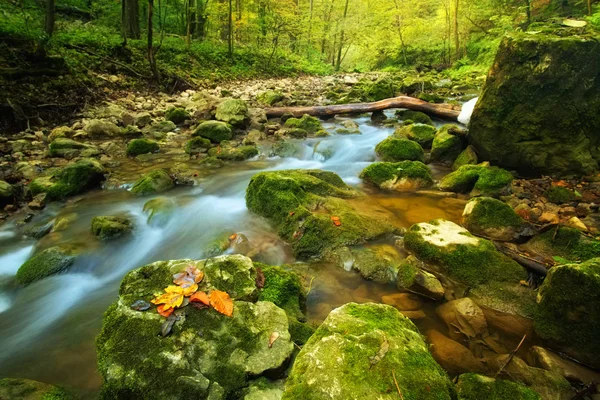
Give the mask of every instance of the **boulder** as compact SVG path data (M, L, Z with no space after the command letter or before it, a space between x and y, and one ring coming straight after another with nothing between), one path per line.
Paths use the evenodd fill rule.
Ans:
M535 329L537 334L552 346L556 347L578 360L595 368L600 368L600 341L598 337L600 330L600 258L594 258L579 264L569 264L557 266L550 269L538 295L538 312L535 318Z
M425 158L424 152L420 144L411 140L392 137L388 137L377 145L375 149L376 153L383 161L392 162L407 161L419 161L424 164Z
M311 399L329 399L333 400L362 399L396 400L400 391L406 399L435 400L452 399L454 393L452 385L447 375L431 356L426 345L414 324L391 306L370 303L361 305L350 303L332 311L323 323L305 345L298 355L286 383L282 400Z
M426 124L416 123L414 124L406 125L402 127L397 129L394 133L394 137L405 137L420 144L424 148L431 148L436 132L436 128Z
M349 245L359 244L395 231L386 219L390 217L384 210L379 216L373 212L346 200L358 196L357 192L346 185L339 176L331 172L316 170L287 170L281 171L262 172L253 176L246 192L246 204L249 210L274 222L278 229L281 237L290 243L296 256L302 259L322 255L323 251Z
M256 301L258 294L256 286L257 272L251 260L239 255L217 257L203 261L183 260L156 262L130 272L121 283L118 300L110 306L104 317L102 330L96 341L98 356L98 368L104 379L101 398L118 400L135 398L172 399L194 398L199 399L221 399L232 398L253 380L265 375L274 378L281 375L294 349L288 328L288 318L285 311L269 301ZM183 271L191 264L205 274L198 290L207 292L216 289L227 292L234 301L233 314L230 318L211 309L200 309L190 306L178 308L173 315L173 324L169 335L159 335L166 318L159 315L154 307L146 311L135 311L130 308L137 301L150 301L167 286L172 284L173 274Z
M458 400L479 400L483 399L492 400L543 400L538 393L522 384L505 380L491 378L473 373L466 373L459 376L456 389L457 389Z
M469 145L468 147L459 154L452 165L452 169L455 171L459 169L462 165L476 165L478 162L478 157L475 150L474 146Z
M456 341L452 340L436 330L429 330L426 335L428 343L431 345L430 350L435 360L443 367L445 371L452 375L456 375L467 372L486 373L486 366L474 356L469 349Z
M284 98L283 94L280 91L268 90L257 95L257 100L261 103L269 106L273 106L274 104L283 100Z
M491 167L488 165L480 164L478 165L466 165L459 167L459 169L447 175L440 181L439 186L440 190L462 193L469 193L473 196L490 196L497 197L507 193L511 190L510 186L513 180L512 173L497 167Z
M0 399L13 400L73 400L76 398L61 388L48 384L27 379L5 378L0 380Z
M199 136L208 139L214 143L219 143L225 140L230 140L233 136L231 128L228 124L218 121L207 121L200 124L192 136Z
M177 125L182 123L191 118L191 116L188 111L183 108L177 107L171 107L166 111L165 116L166 120L170 121Z
M320 120L319 119L306 114L299 118L290 118L285 121L284 128L290 130L295 129L299 129L305 131L309 135L315 135L324 130Z
M130 233L133 228L131 220L122 217L110 216L99 216L93 218L91 222L91 232L97 237L102 240L110 240L118 238Z
M16 277L16 281L20 284L27 285L41 279L61 272L69 268L75 262L76 254L75 249L69 246L55 246L42 251L36 254L24 263L17 272Z
M536 236L529 240L526 244L522 245L522 249L528 253L538 255L549 260L559 257L566 261L585 261L593 258L600 257L600 241L585 235L575 228L561 226L556 229L551 229Z
M463 150L464 149L463 140L458 134L461 129L455 125L448 124L440 128L435 135L432 145L431 156L430 154L431 161L438 162L444 162L453 163Z
M121 135L121 129L115 124L109 121L105 120L90 120L85 128L85 129L89 136L93 138L115 137Z
M427 166L421 162L417 161L402 161L397 163L383 162L373 163L363 170L360 175L361 179L382 189L391 190L412 190L427 187L433 185L433 180L431 172Z
M433 123L430 117L426 114L422 112L410 110L398 110L395 114L398 119L404 121L408 121L408 120L412 121L416 124L423 124L433 126Z
M202 137L195 137L186 142L184 148L185 152L191 155L207 152L211 146L211 142L207 139Z
M600 116L597 111L600 107L600 80L596 79L600 71L600 39L583 35L566 35L562 37L547 33L535 35L526 32L505 37L502 41L478 102L471 117L469 138L482 158L506 168L517 170L525 174L567 175L576 174L588 174L598 169Z
M134 123L138 128L142 128L148 126L152 121L152 117L149 112L139 112L134 118Z
M100 154L100 150L95 146L82 143L66 138L57 138L50 143L48 153L50 157L60 157L70 159L80 156L85 157L92 157Z
M129 156L134 157L143 154L159 152L159 145L155 141L148 139L143 138L141 139L134 139L130 141L127 145L126 154Z
M147 195L165 192L171 189L175 186L173 181L169 174L165 170L157 169L144 174L139 180L135 182L131 189L131 193L138 195Z
M488 197L477 197L470 200L464 208L462 219L462 225L472 233L476 235L485 237L489 239L504 241L511 241L517 239L526 228L527 224L509 205L499 200Z
M234 126L242 126L246 123L249 118L249 112L248 107L245 101L237 99L227 99L217 106L216 111L215 118L219 121L221 121Z
M79 194L100 184L104 179L105 170L97 160L91 159L83 159L76 162L72 163L48 176L37 178L30 183L29 189L33 197L41 193L47 193L48 200L61 200L73 195Z

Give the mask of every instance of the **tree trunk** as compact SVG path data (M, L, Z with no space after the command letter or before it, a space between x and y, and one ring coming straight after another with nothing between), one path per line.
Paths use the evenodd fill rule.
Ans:
M342 52L344 44L345 36L345 24L347 16L349 3L349 0L346 0L344 10L343 16L342 25L340 36L340 41L337 56L337 60L336 71L339 71L341 67Z
M408 65L407 55L406 51L406 47L402 31L402 27L400 15L400 9L397 0L394 0L394 4L396 9L396 23L399 37L401 44L401 48L405 65Z
M454 19L454 34L455 50L455 54L456 60L460 59L460 49L459 28L459 24L458 20L459 16L459 0L455 0Z
M591 17L592 13L592 0L587 0L588 12L588 13Z
M531 23L531 0L525 0L526 6L527 25L528 27Z
M122 24L124 32L127 38L140 39L141 35L140 33L139 14L139 5L138 0L122 0L122 5L123 9L122 16Z
M229 57L233 59L233 7L232 0L229 0L228 24L228 49Z
M153 18L154 4L154 0L148 0L148 39L147 44L148 58L151 70L157 82L160 82L161 78L160 73L157 66L155 58L155 53L153 45Z
M45 32L48 38L52 36L55 26L55 0L46 0L46 4L45 27Z
M460 113L460 107L446 104L435 104L411 97L401 96L370 103L361 103L341 105L324 106L290 107L268 108L265 110L267 117L271 118L276 117L280 117L285 114L290 113L297 117L300 117L305 114L322 117L343 114L357 114L395 108L405 108L426 113L438 117L451 120L456 121Z
M121 3L121 34L123 42L123 46L127 46L127 42L126 21L126 0L122 0Z

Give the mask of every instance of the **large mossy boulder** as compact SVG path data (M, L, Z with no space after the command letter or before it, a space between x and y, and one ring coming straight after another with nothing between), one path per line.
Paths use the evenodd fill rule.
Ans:
M433 180L431 172L427 166L421 162L417 161L402 161L397 163L385 162L379 162L371 164L361 172L360 178L382 189L391 190L412 190L427 187L433 185Z
M253 176L246 192L246 203L249 210L274 222L279 230L279 235L290 243L296 256L303 259L321 255L324 251L347 245L359 244L395 231L383 215L379 216L359 205L347 200L358 196L357 192L346 185L339 176L331 172L316 170L287 170L283 171L262 172Z
M421 145L424 148L431 148L435 135L437 131L435 127L426 124L416 123L414 124L406 125L402 127L397 129L394 133L394 137L404 137L414 141Z
M245 101L237 99L227 99L217 106L216 111L215 118L219 121L221 121L234 126L242 126L246 123L249 118L249 112L248 107Z
M113 216L99 216L93 218L91 222L91 232L97 237L102 240L112 240L124 236L132 231L133 227L132 222L128 218Z
M98 368L104 379L100 399L182 399L186 398L220 400L240 397L241 391L255 379L265 375L275 378L282 374L294 348L288 328L288 317L285 312L270 301L256 301L259 293L256 285L257 271L251 260L239 255L217 257L202 261L184 260L157 262L130 272L122 281L118 300L110 306L104 317L102 330L96 341L98 356ZM215 289L227 292L234 301L233 316L229 317L210 309L198 309L190 305L177 309L173 315L175 321L169 335L160 335L165 318L159 315L154 307L146 311L135 311L130 307L139 300L148 302L173 282L173 274L184 271L190 264L205 273L198 290L208 292Z
M600 368L600 258L594 258L580 264L567 264L551 268L538 294L538 312L535 318L535 330L540 337L559 349L580 361L595 368Z
M521 247L529 253L537 255L547 259L560 258L566 261L578 262L600 257L600 240L585 235L580 231L574 228L560 226L555 229L551 229L537 235Z
M16 281L20 284L27 285L41 279L64 271L73 265L75 261L77 253L75 249L69 246L55 246L42 251L36 254L24 263L17 272L16 277Z
M187 154L193 155L206 152L210 149L211 145L211 141L205 138L201 137L194 137L185 143L184 149Z
M0 380L0 399L5 400L73 400L76 398L63 389L52 385L27 379L5 378Z
M57 138L52 141L49 146L49 151L48 153L50 157L60 157L70 159L78 156L89 157L100 154L100 151L97 147L66 138Z
M480 400L484 399L491 400L541 400L540 395L533 390L519 383L484 376L472 373L467 373L459 376L457 387L458 400Z
M384 161L390 162L409 161L419 161L423 163L425 162L425 157L423 149L419 143L408 139L392 137L388 137L377 145L375 150L378 156Z
M207 121L200 124L195 131L192 136L199 136L207 139L214 143L220 143L225 140L230 140L233 136L231 127L227 123L218 121Z
M465 207L463 213L462 222L463 226L476 235L483 236L490 239L505 241L511 241L517 239L526 227L526 222L507 204L499 200L488 197L477 197L470 200Z
M139 196L166 192L175 186L174 182L170 175L164 169L156 169L145 174L137 181L136 181L131 189L132 194L141 195Z
M577 174L588 174L598 169L598 161L600 157L600 78L600 42L598 38L579 35L560 37L545 33L541 34L522 33L509 36L503 39L470 122L469 138L481 157L503 167L517 170L525 174L537 173L566 175Z
M61 200L73 195L80 194L87 190L98 186L104 179L105 170L97 160L91 159L83 159L76 162L72 163L48 176L37 178L30 183L29 188L32 196L46 192L49 200Z
M496 197L500 195L507 194L511 190L510 186L513 180L513 175L507 171L497 167L493 167L483 164L477 165L466 165L462 166L457 170L449 174L442 179L439 184L439 188L444 191L448 191L460 193L469 193L473 196L489 196Z
M398 391L402 392L404 399L432 400L454 399L454 388L444 370L435 362L415 325L392 306L371 303L359 305L352 302L332 311L299 353L286 383L282 400L313 399L328 399L332 400L363 399L395 400L399 398Z
M435 162L440 162L453 163L463 150L464 148L463 140L459 133L460 129L455 125L448 124L440 128L435 135L433 140L430 158Z

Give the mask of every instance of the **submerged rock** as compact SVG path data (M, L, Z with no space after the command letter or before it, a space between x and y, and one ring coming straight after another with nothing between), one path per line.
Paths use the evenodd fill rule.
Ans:
M456 375L467 372L486 373L486 367L472 354L470 350L461 344L447 337L436 330L431 330L426 333L427 340L431 346L430 349L435 360L451 375Z
M421 162L417 161L402 161L397 163L383 162L378 162L370 165L362 171L360 177L367 182L375 185L382 189L393 190L412 190L427 187L433 185L433 180L431 172L427 166Z
M394 137L405 137L420 144L424 148L431 148L437 130L434 126L418 123L404 126L398 129L394 133Z
M207 121L202 123L201 123L193 134L193 136L199 136L208 139L214 143L220 143L225 140L229 140L233 137L232 130L229 125L223 122L217 121Z
M299 353L286 383L285 390L282 400L311 399L327 398L332 400L361 399L376 399L387 400L398 399L398 391L394 382L395 377L403 397L423 400L434 399L452 399L454 390L447 375L431 356L426 345L414 324L393 307L379 304L361 304L350 303L332 311Z
M111 216L100 216L92 218L91 227L92 233L101 240L112 240L123 236L131 232L133 228L132 223L129 219L121 217Z
M76 398L61 388L49 384L27 379L5 378L0 380L0 399L13 400L73 400Z
M511 173L497 167L492 167L482 164L477 165L465 165L444 177L440 182L439 186L441 190L462 193L469 193L473 196L489 196L496 197L509 192L513 177Z
M16 277L16 281L21 284L27 285L41 279L61 272L71 267L75 260L77 253L74 248L67 246L55 246L42 251L36 254L24 263L17 272Z
M467 373L459 376L457 387L458 400L479 400L483 399L492 400L542 400L539 394L523 385L519 383L488 377L472 373Z
M487 322L482 309L469 298L464 298L450 301L441 305L436 308L436 315L447 324L448 329L451 333L450 337L457 339L464 338L461 334L466 336L468 339L482 336L487 333Z
M392 162L407 161L416 161L425 162L425 157L424 152L420 144L414 141L406 139L401 139L393 137L388 137L376 146L375 150L378 155L383 161Z
M93 159L83 159L76 162L72 163L48 176L37 178L30 183L29 189L33 197L41 193L47 193L48 200L61 200L73 195L79 194L98 185L104 180L104 176L105 170L99 162Z
M131 189L131 193L138 195L146 195L165 192L173 188L174 187L174 183L172 179L166 171L161 169L156 169L145 174L137 181L136 181Z
M152 226L163 226L167 223L177 207L175 200L171 198L162 196L150 200L144 204L143 209L144 214L148 215L147 223Z
M509 205L497 199L486 197L477 197L468 202L463 212L462 223L471 233L491 239L505 241L509 241L517 239L526 228L527 224Z
M529 349L529 354L534 361L535 366L558 373L567 379L567 380L585 384L600 381L600 372L593 370L571 360L562 357L558 354L538 346L534 346Z

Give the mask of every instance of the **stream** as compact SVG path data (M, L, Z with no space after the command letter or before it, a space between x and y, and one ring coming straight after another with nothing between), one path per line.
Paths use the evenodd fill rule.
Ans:
M365 167L375 160L375 146L393 132L393 128L371 125L369 118L355 118L363 135L333 135L324 138L295 141L301 150L295 158L270 157L230 164L209 174L197 186L176 188L165 195L177 204L176 209L164 225L149 226L142 207L151 197L140 198L129 194L126 185L120 189L91 192L65 204L52 204L26 225L9 220L0 227L0 376L28 378L63 386L86 398L94 398L101 384L101 378L96 370L94 339L101 327L103 313L117 297L120 280L128 271L154 261L189 258L203 258L204 250L220 236L236 233L245 236L256 254L254 260L272 264L295 263L290 250L265 219L252 215L245 207L245 191L251 176L260 171L290 169L321 169L336 172L348 184L365 190L367 195L363 200L365 208L374 205L388 209L396 216L395 225L403 227L437 218L459 221L466 201L414 193L384 193L376 189L363 186L358 176ZM317 323L323 320L332 309L347 302L381 302L381 296L398 292L394 285L380 285L365 280L357 273L328 264L312 264L302 270L310 290L308 298L308 319ZM14 288L9 282L20 266L36 251L62 243L76 244L86 250L69 272L41 280L24 288ZM94 216L128 214L135 223L134 234L127 239L114 242L99 242L90 231L90 221ZM43 223L53 220L60 221L61 228L37 241L23 236L24 226ZM416 322L420 328L442 326L435 316L433 303L425 303L424 310L428 318ZM433 167L434 176L438 178L448 173L447 169ZM323 123L331 132L343 118ZM133 174L129 181L135 180L138 174Z

